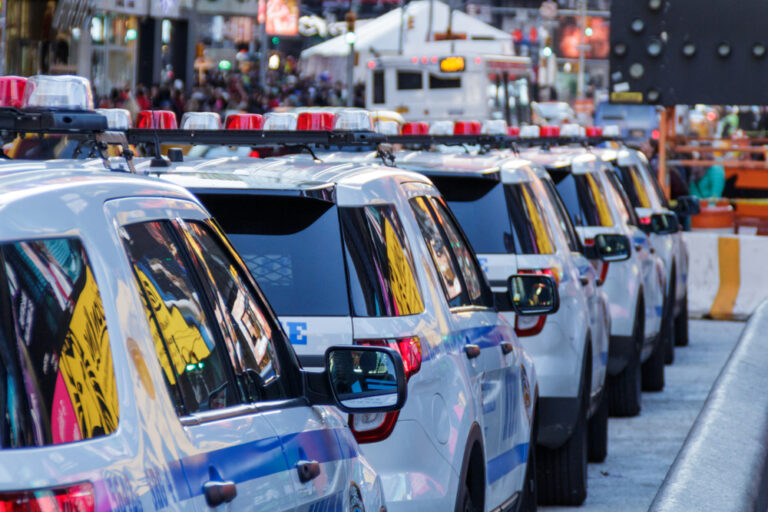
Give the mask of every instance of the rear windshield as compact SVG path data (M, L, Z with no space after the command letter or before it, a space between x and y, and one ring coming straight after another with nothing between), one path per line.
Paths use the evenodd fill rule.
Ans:
M499 181L481 178L447 177L430 177L445 199L468 237L471 245L477 253L490 254L512 254L520 244L510 222L503 185Z
M102 300L86 254L79 240L71 237L0 245L0 382L0 448L38 447L86 440L113 433L118 425L118 397L110 344Z
M197 194L199 198L219 223L232 242L278 315L295 316L348 316L350 311L338 212L334 203L307 198L238 194Z
M234 194L198 194L199 198L221 225L278 314L288 316L336 316L387 317L417 314L424 310L412 257L400 220L391 204L340 209L333 203L304 197Z
M575 226L597 226L608 227L613 225L612 219L603 187L597 177L591 174L573 174L569 169L549 169L548 171L554 182L558 192Z

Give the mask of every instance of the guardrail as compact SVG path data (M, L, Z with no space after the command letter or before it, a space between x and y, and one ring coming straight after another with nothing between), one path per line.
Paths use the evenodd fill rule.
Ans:
M666 512L713 511L724 512L765 511L768 507L768 393L768 343L764 334L768 331L768 300L759 306L747 324L737 344L713 386L703 408L689 433L683 446L650 507L649 512Z

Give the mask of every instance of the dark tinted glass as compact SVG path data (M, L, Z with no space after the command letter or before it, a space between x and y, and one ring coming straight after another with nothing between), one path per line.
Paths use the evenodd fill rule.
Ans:
M209 283L213 285L209 291L216 296L214 302L224 309L223 315L218 315L221 330L226 336L230 353L235 357L235 369L250 401L276 400L288 398L282 385L281 372L275 341L279 341L280 333L274 324L268 320L271 314L263 306L229 250L224 248L222 239L207 226L199 222L188 222L186 233L191 235L191 246L202 263Z
M350 311L339 218L335 204L314 199L278 196L238 194L198 194L199 198L217 220L241 256L270 303L279 315L308 316L348 316Z
M226 365L231 356L216 335L203 301L203 294L187 259L174 239L170 222L150 222L124 226L124 243L135 274L153 337L158 358L178 412L184 414L222 408L238 403L237 394L231 383Z
M0 448L15 448L43 446L86 440L112 433L118 426L119 407L110 342L100 293L81 243L75 239L66 238L42 241L22 242L0 246L0 278L3 288L0 292Z
M447 78L429 74L429 89L442 89L461 88L461 77Z
M423 88L423 83L422 72L404 71L397 71L397 86L398 90L417 90Z
M473 248L480 254L514 254L518 246L517 235L511 226L502 184L495 180L487 179L429 176L440 191L467 235Z
M507 199L509 214L516 231L520 245L519 254L554 254L554 243L545 213L535 195L535 190L527 183L516 184L504 186Z
M567 239L570 251L580 251L582 248L578 234L575 229L568 213L552 181L543 178L542 183L553 206L557 215L558 222Z
M424 310L412 258L403 227L394 207L386 205L339 209L342 220L350 279L350 291L355 316L366 317L388 317L418 314Z
M576 175L567 171L554 171L550 170L549 173L555 184L558 192L570 215L575 226L600 226L600 220L595 202L584 175Z
M372 77L373 79L373 104L385 104L385 75L383 70L373 71Z
M617 166L619 170L619 174L623 186L633 206L641 208L650 208L651 204L640 171L633 165L628 166Z
M639 222L636 213L626 192L623 187L619 177L620 175L618 170L609 170L606 174L610 183L620 200L626 217L625 219L628 224L639 226Z

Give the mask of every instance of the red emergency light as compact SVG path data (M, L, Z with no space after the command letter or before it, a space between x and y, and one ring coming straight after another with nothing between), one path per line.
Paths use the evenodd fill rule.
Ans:
M139 129L178 129L178 124L176 116L173 111L161 110L140 111L138 114L136 126Z
M482 124L478 121L457 121L454 125L454 135L480 135L482 131Z
M429 135L429 124L425 122L408 122L403 125L402 130L402 135Z
M602 135L602 128L594 126L589 126L585 128L585 131L586 137L590 138L594 138L601 137Z
M20 108L22 105L27 79L23 77L15 76L4 76L0 78L0 106Z
M332 130L333 126L334 114L330 112L303 112L298 115L297 126L297 131L325 131Z
M519 137L520 133L520 127L518 126L509 126L507 130L508 135L514 137Z
M264 119L262 115L256 114L245 114L240 113L229 115L226 119L225 129L230 130L263 130Z
M540 131L540 137L545 138L554 138L559 137L560 133L560 127L556 126L541 126Z

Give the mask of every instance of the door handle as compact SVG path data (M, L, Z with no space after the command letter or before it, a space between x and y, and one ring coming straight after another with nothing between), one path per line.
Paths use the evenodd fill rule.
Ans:
M635 245L635 250L637 251L641 251L643 248L643 246L638 244L639 245Z
M296 468L298 473L299 479L301 483L305 483L310 481L319 476L321 471L319 462L313 460L311 461L300 461L296 464Z
M477 357L481 354L481 350L479 346L474 344L467 344L464 349L465 353L468 358L469 359L473 359Z
M206 500L209 507L216 507L222 504L231 502L237 495L237 491L235 483L231 481L208 481L203 485L203 489Z
M586 286L588 285L590 281L588 276L580 276L580 281L582 286Z
M655 252L656 252L654 248L651 248L650 251L651 254L655 254Z
M506 341L500 343L500 346L503 354L506 355L514 351L514 344L511 342Z

